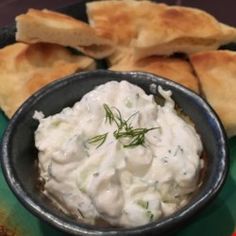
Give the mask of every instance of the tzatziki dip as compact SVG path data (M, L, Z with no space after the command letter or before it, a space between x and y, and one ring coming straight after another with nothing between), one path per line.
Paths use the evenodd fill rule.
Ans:
M88 93L72 107L66 107L60 113L46 117L40 112L36 111L33 117L39 121L39 125L35 133L35 144L38 150L38 162L40 178L44 183L43 193L64 212L75 217L87 223L95 224L99 218L111 225L129 227L143 225L169 215L176 211L187 203L193 193L199 187L199 178L203 162L201 155L203 148L200 138L191 122L187 122L175 109L175 102L171 99L172 91L166 91L158 86L158 91L165 101L163 105L157 105L153 95L147 95L141 88L126 81L111 81L97 87Z

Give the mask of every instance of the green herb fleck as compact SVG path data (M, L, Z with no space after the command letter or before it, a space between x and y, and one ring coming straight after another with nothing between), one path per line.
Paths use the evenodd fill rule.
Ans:
M82 218L85 218L82 212L78 207L77 210Z
M79 189L82 193L86 193L86 191L85 187L80 187Z
M94 177L98 177L99 176L99 172L95 172L93 175Z
M99 143L97 147L96 148L100 147L105 141L107 137L108 133L103 133L105 134L98 135L93 137L88 140L89 143L92 144Z
M182 154L184 152L183 148L179 145L178 145L174 154L175 157L177 155L180 150Z
M52 122L52 126L57 127L61 124L61 120L55 120Z
M125 103L126 107L131 108L132 106L132 102L129 100L128 99Z
M148 201L140 200L142 199L138 200L137 204L141 207L145 209L148 209L149 205L149 202Z
M48 166L48 177L51 177L49 178L53 177L52 170L52 162L50 162L50 164Z
M150 222L153 221L154 216L152 212L149 210L146 212L146 215L149 219Z

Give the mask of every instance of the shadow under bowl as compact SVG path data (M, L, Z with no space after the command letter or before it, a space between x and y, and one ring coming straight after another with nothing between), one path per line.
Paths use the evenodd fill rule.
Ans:
M54 82L43 88L33 95L20 107L11 120L5 132L1 145L1 160L4 175L11 189L22 204L33 213L41 219L62 230L75 235L143 235L147 234L160 235L171 231L177 227L183 226L190 219L194 216L213 200L222 186L227 175L229 165L228 152L225 133L221 123L212 109L201 97L180 85L171 81L152 74L139 72L114 72L101 70L90 72L84 72L73 75L61 80ZM129 228L104 228L77 222L72 218L64 214L56 208L42 195L37 187L38 183L38 171L36 163L37 157L37 151L34 144L34 132L38 126L38 122L32 118L35 110L41 111L47 116L60 112L64 107L71 106L82 98L82 96L96 87L112 80L120 81L126 80L143 88L147 94L151 94L158 95L157 86L160 85L164 88L172 91L172 97L185 114L189 116L195 125L196 129L200 136L203 143L207 158L207 166L202 185L198 191L193 196L191 200L187 205L168 217L162 219L152 223L137 227ZM113 95L116 96L116 90Z

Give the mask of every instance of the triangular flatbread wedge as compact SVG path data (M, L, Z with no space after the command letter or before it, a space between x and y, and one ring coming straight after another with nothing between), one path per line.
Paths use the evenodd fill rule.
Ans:
M110 70L119 71L138 71L149 72L166 78L174 81L181 84L199 94L199 86L197 78L194 76L192 68L190 64L186 60L178 58L170 58L166 57L154 56L142 59L136 61L132 60L132 56L128 54L126 57L117 64L109 68Z
M59 45L47 44L42 43L29 45L22 43L15 43L0 50L0 106L9 117L11 117L18 107L31 95L36 91L45 85L53 81L74 73L78 71L95 69L95 64L94 60L88 57L73 55L65 48Z
M212 51L201 53L194 54L190 58L192 64L200 80L200 83L207 100L217 113L222 121L227 133L229 137L236 135L236 52L225 50L220 50L216 51Z
M17 29L16 36L16 40L27 43L35 43L40 42L53 43L58 44L64 46L69 46L75 48L92 57L100 59L109 55L113 52L114 48L114 43L110 37L109 33L102 35L96 32L94 28L83 22L71 17L57 12L51 11L45 9L43 10L29 9L27 13L20 15L16 17L16 25Z
M232 27L222 24L209 14L201 10L189 7L173 6L169 6L165 4L160 4L149 1L141 1L127 0L119 1L114 0L110 1L99 1L87 3L87 12L90 24L93 27L98 31L110 33L117 41L118 47L132 47L134 51L134 55L138 59L153 55L170 55L176 52L180 52L188 54L215 49L221 45L236 41L236 29Z
M137 20L136 13L139 8L139 2L133 1L122 1L113 0L109 1L99 1L89 2L86 4L87 12L89 23L97 32L101 32L101 34L105 34L106 32L112 35L115 39L119 47L120 46L129 46L131 42L136 36L137 32L136 23ZM137 8L134 7L137 6Z

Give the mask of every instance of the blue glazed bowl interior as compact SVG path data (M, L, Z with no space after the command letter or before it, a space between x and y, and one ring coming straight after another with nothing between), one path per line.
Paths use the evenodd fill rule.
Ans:
M19 109L11 120L3 139L1 149L3 172L10 187L15 194L25 207L39 217L60 229L73 234L80 235L143 235L148 234L161 235L183 225L210 202L216 196L223 184L227 174L228 168L228 154L225 134L221 124L213 111L205 101L197 95L189 90L173 82L148 73L134 72L114 72L102 70L79 73L70 77L53 83L45 87L28 99ZM125 229L119 228L104 228L76 222L74 219L64 214L56 208L40 193L38 185L37 151L34 145L34 133L39 123L32 118L35 110L41 111L47 116L60 112L64 107L71 106L82 98L82 96L93 89L97 86L111 80L117 81L126 80L143 88L147 94L151 94L157 95L156 86L160 85L165 89L171 90L173 94L173 98L186 115L190 117L194 123L197 130L201 137L204 147L207 159L207 164L201 188L194 194L190 202L184 207L175 213L168 217L146 225L138 227ZM116 90L113 95L116 96Z

